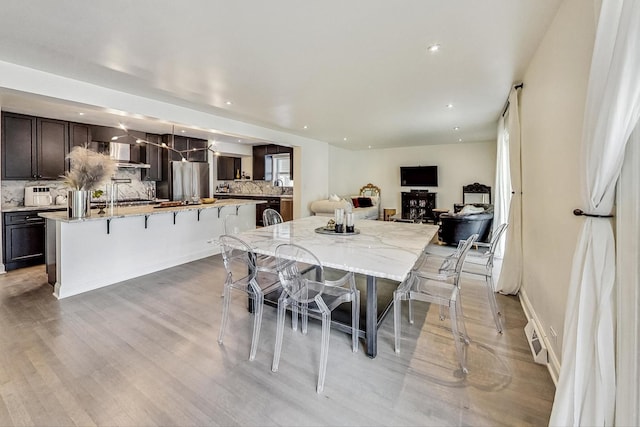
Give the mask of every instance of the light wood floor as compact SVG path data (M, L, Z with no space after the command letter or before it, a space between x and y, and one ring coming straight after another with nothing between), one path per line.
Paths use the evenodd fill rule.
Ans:
M0 276L0 425L78 426L218 425L547 425L554 393L553 384L544 366L534 364L522 329L526 322L517 298L498 295L498 303L505 316L507 329L502 336L495 331L482 282L465 279L462 293L466 321L472 341L468 351L470 373L463 379L459 374L447 319L441 323L436 307L415 303L416 324L403 323L402 354L393 352L393 317L388 315L379 334L378 357L370 360L363 351L351 353L349 335L332 331L324 394L315 393L320 337L319 325L312 323L307 337L286 328L279 373L271 373L275 327L275 308L265 307L260 345L255 362L248 361L252 317L245 311L246 297L236 295L230 317L231 325L223 346L217 345L224 271L219 255L60 301L54 299L42 266L22 269Z

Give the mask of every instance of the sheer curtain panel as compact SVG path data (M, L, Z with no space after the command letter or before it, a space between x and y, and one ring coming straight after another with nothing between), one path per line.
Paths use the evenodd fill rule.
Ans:
M509 104L506 122L506 129L508 141L509 167L509 178L512 191L508 214L509 227L506 233L504 259L500 276L496 290L504 294L517 294L521 286L522 272L522 200L521 177L521 142L518 97L518 89L512 88L508 99Z
M494 219L493 221L494 229L501 224L508 222L509 206L511 199L511 189L508 146L509 142L509 137L508 132L505 126L505 121L504 116L499 118L497 142L496 177L494 197ZM503 258L504 254L504 239L501 239L496 246L495 255L496 258ZM508 115L508 111L505 115Z
M550 421L550 425L613 425L616 400L615 339L616 332L614 286L616 270L614 233L610 219L586 216L574 255L565 319L562 364ZM584 195L583 210L591 215L608 215L612 210L617 182L625 154L625 148L640 114L640 0L606 0L601 7L588 85L582 140L583 156L582 190Z

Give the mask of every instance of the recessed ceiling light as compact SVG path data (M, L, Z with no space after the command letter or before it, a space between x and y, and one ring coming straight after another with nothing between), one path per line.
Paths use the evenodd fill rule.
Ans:
M226 101L226 105L232 105L232 102L230 101Z
M464 139L460 138L459 137L458 142L462 142L463 140Z
M347 141L347 137L344 137L343 140L346 141Z
M303 129L308 129L308 127L309 126L305 125L304 124Z
M433 44L427 48L427 51L430 53L434 53L439 51L440 47L440 45L438 44Z
M368 148L371 149L372 147L373 146L369 145Z
M181 133L185 133L186 131L185 130L181 130Z
M239 143L243 141L240 139L237 140Z
M447 104L446 107L447 109L451 109L453 108L453 104Z
M77 113L81 116L86 115L84 114L86 113L82 112Z
M461 128L457 126L452 129L455 131L459 131L460 129Z

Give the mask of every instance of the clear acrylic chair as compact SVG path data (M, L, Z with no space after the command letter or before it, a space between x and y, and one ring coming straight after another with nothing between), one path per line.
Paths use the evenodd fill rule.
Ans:
M318 394L323 391L329 347L331 312L341 304L347 302L351 302L352 320L352 349L354 353L358 351L360 295L356 287L353 273L348 273L336 281L325 280L323 267L317 257L303 247L292 244L283 244L276 248L277 269L283 290L278 302L277 327L275 348L272 371L277 373L281 352L286 312L286 307L291 306L295 317L298 309L302 311L302 332L306 335L308 315L320 317L322 321L322 335L319 373L317 387Z
M489 303L496 326L499 333L503 332L502 316L498 309L495 294L494 282L492 277L494 256L497 245L500 239L508 227L508 223L503 223L494 231L490 243L475 242L478 248L487 248L486 252L480 253L470 252L465 261L462 272L465 273L484 277L487 289Z
M224 219L224 230L225 234L230 235L235 235L241 232L249 229L254 228L247 219L235 214L227 214Z
M401 323L401 300L408 300L409 310L409 323L413 325L413 312L411 302L415 300L436 304L441 307L440 320L444 320L442 308L448 308L451 321L451 328L454 339L458 361L463 372L468 373L466 365L466 352L461 341L465 344L469 343L463 316L461 302L459 296L459 284L460 276L465 259L472 245L479 236L475 233L465 241L460 241L457 250L451 255L438 261L439 267L431 268L429 256L424 256L409 274L394 293L394 337L396 354L400 352Z
M263 211L263 224L265 227L268 226L284 222L282 217L279 212L271 208L268 208Z
M219 239L222 249L222 254L225 268L227 273L223 293L223 311L218 343L222 345L228 320L231 294L232 289L246 293L253 301L254 320L253 331L249 360L254 360L256 354L259 338L264 301L264 295L276 290L280 284L274 275L261 275L256 267L256 256L248 244L236 236L222 235Z

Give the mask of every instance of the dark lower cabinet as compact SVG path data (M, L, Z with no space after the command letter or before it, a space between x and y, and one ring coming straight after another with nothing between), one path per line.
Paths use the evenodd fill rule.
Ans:
M21 212L9 212L3 214L3 262L7 271L27 266L44 264L45 235L45 219L38 216L38 211L25 211Z
M219 199L244 199L261 200L265 200L267 203L256 204L256 226L264 227L263 217L263 213L265 209L270 208L275 210L280 213L280 207L281 205L279 197L274 197L255 195L221 194L215 194L215 197Z

